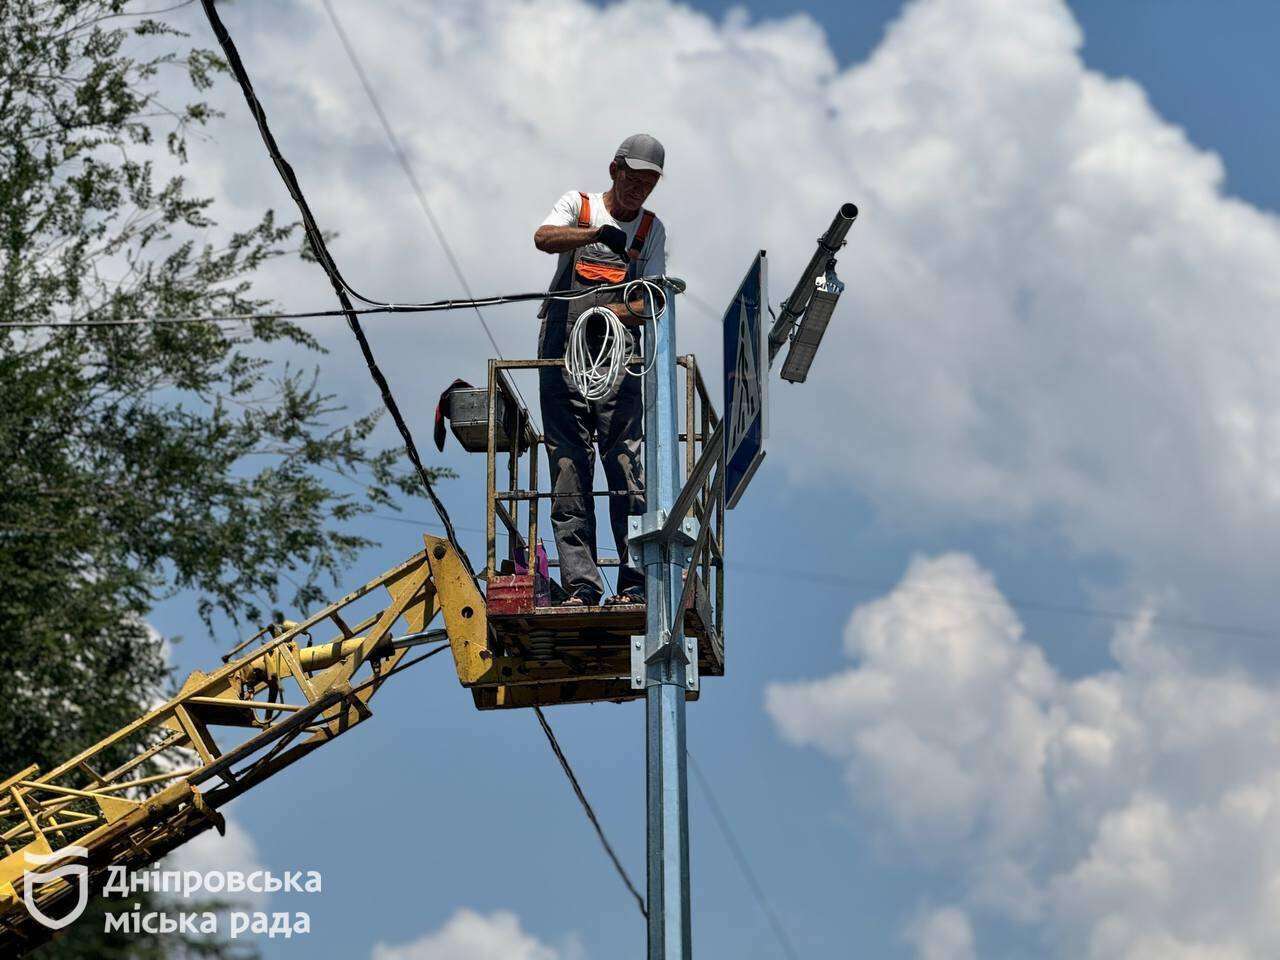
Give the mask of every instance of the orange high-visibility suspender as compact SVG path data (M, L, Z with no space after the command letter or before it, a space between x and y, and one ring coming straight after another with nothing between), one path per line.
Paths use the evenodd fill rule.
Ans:
M628 251L629 255L632 260L638 259L655 217L653 213L647 210L642 213L642 218Z
M591 211L589 197L585 192L579 192L580 198L580 209L577 224L579 228L591 227Z

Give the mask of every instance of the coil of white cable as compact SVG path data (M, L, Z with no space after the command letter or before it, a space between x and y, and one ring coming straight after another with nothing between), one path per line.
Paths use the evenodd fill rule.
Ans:
M584 311L575 321L569 333L565 358L566 370L575 389L587 402L605 399L616 389L623 375L643 377L652 367L652 362L642 370L634 371L627 367L628 336L626 326L613 309L605 306L596 306ZM665 315L665 299L658 285L648 280L638 279L628 283L623 291L623 302L630 306L632 289L639 285L652 303L661 303L653 317L656 323ZM599 317L605 326L594 350L588 341L589 325L592 317Z

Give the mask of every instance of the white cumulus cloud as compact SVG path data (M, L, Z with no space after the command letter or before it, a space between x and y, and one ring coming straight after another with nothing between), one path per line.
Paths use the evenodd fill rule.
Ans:
M899 585L888 595L855 610L843 638L853 666L821 679L770 685L767 710L790 743L817 748L841 764L853 799L923 868L962 881L968 908L1042 933L1049 956L1107 958L1270 958L1280 954L1280 684L1228 668L1197 665L1160 641L1149 615L1118 631L1112 646L1115 668L1074 679L1060 675L1024 635L1016 613L1003 601L991 576L966 554L915 559ZM963 950L963 914L943 911L917 922L913 934L921 951Z
M372 950L372 960L572 960L580 954L573 946L562 950L546 945L522 929L519 918L511 912L499 910L487 915L466 908L457 910L441 928L406 944L390 945L380 942Z
M221 836L215 829L209 829L176 849L162 863L161 870L193 871L207 878L211 875L225 876L232 872L245 875L266 870L254 838L242 824L224 811L226 834ZM265 907L270 896L264 892L247 890L237 893L209 893L202 889L192 894L194 898L222 898L259 909Z

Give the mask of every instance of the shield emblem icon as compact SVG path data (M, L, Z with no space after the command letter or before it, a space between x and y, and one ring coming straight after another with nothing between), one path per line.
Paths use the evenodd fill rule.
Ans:
M39 866L55 861L81 859L88 858L88 849L73 845L48 854L28 853L23 854L29 867L24 872L24 901L28 911L35 920L49 929L59 930L78 919L87 906L89 885L88 880L88 866L84 863L68 862L47 871L35 871L29 868L32 864ZM74 877L78 885L76 906L62 918L50 918L35 904L34 891L38 885L61 880L65 877Z

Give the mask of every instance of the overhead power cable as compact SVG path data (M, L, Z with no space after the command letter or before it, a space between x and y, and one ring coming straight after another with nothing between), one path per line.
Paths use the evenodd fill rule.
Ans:
M164 317L138 317L115 319L51 321L13 321L0 323L0 329L79 329L104 327L152 326L191 324L208 324L237 323L276 320L287 320L345 316L346 312L339 309L291 312L228 314ZM353 311L358 314L400 312L382 308L367 308Z
M1005 595L995 592L986 592L942 589L867 578L849 577L824 571L790 569L734 561L726 564L727 568L745 573L803 579L815 584L836 587L863 587L943 599L1009 607L1020 610L1083 617L1130 624L1139 623L1148 619L1147 615ZM1153 614L1149 618L1151 624L1163 628L1256 640L1276 640L1277 631Z
M475 308L479 305L489 306L551 299L570 300L595 295L604 290L625 289L627 282L599 286L581 291L542 291L492 295L480 298L462 299L453 298L413 304L393 304L349 309L323 309L292 312L272 312L164 317L140 317L113 319L91 319L56 321L12 321L0 323L0 329L63 329L180 324L204 324L339 317L354 315L413 314Z
M707 314L711 318L719 321L722 317L710 303L696 294L686 290L686 294L692 303Z
M807 581L814 585L830 588L865 587L982 604L1006 605L1015 609L1106 620L1121 623L1138 623L1148 618L1141 614L1072 605L986 592L937 589L907 585L892 581L850 577L823 571L754 564L737 561L725 561L725 570L746 574ZM1155 614L1149 618L1153 626L1185 631L1256 640L1275 640L1278 634L1273 630L1194 620ZM382 514L369 514L373 519L418 525L432 523L421 518L401 517ZM601 546L598 552L616 554L612 548ZM467 532L484 533L479 528Z
M638 891L608 840L592 807L586 797L574 772L563 752L540 706L534 706L535 713L552 749L568 779L586 815L594 828L601 843L617 872L636 902L641 914L647 918L647 911L644 899Z
M733 856L738 867L769 923L783 951L790 960L798 960L797 952L758 880L719 803L712 792L708 778L704 775L691 753L686 748L686 757L706 800L713 817Z

